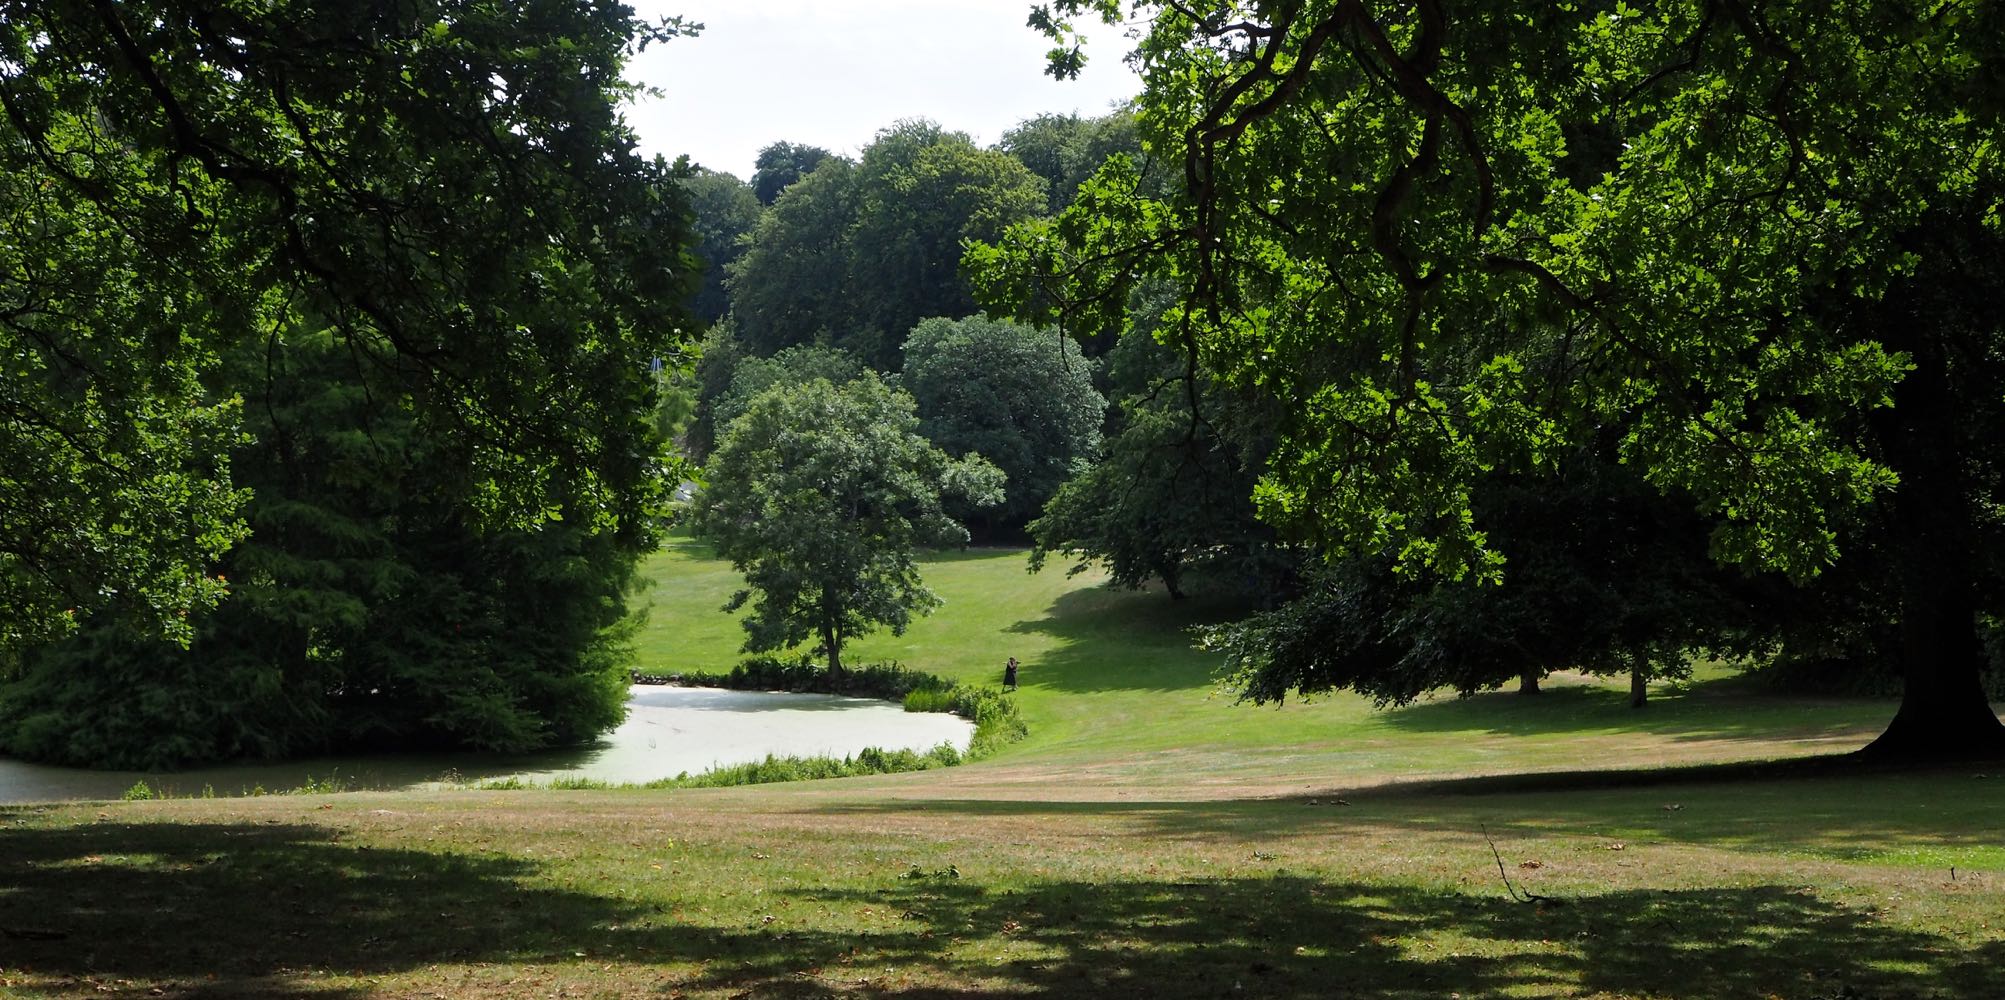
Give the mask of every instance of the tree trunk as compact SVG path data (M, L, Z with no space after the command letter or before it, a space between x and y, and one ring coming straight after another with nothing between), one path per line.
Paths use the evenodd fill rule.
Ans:
M1541 671L1535 668L1527 668L1520 675L1518 693L1522 695L1538 695L1541 691Z
M823 630L823 644L828 660L829 675L832 682L840 677L843 670L840 655L841 639L839 630L826 627Z
M1896 391L1895 405L1883 424L1889 462L1901 476L1889 508L1894 566L1901 598L1903 699L1893 722L1862 754L1885 759L2005 758L2005 728L1990 707L1981 682L1983 655L1976 620L1974 530L1967 494L1951 374L1940 341L1911 324L1905 335L1890 339L1890 346L1909 351L1915 365Z
M1630 674L1630 690L1629 705L1633 708L1642 708L1647 704L1648 692L1648 668L1640 664L1632 667Z

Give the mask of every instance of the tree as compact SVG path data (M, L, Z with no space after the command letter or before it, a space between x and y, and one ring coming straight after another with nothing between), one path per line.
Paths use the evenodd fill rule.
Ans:
M664 164L640 160L618 113L621 65L633 45L674 35L677 23L648 28L616 4L489 5L440 0L389 6L292 0L257 7L189 0L108 3L0 1L0 196L10 235L0 241L0 351L8 432L0 437L0 622L10 645L62 634L96 611L145 621L147 632L191 638L183 617L213 603L225 586L207 570L243 529L244 494L229 479L240 402L231 383L205 383L222 355L255 345L308 315L334 329L353 372L391 372L417 423L461 464L476 521L528 530L576 498L594 530L614 530L649 515L665 492L661 450L632 417L645 409L648 361L679 354L688 274L682 204Z
M904 344L903 386L917 402L921 433L948 454L977 453L1001 469L1010 485L1008 502L993 508L993 517L1004 525L1017 526L1037 515L1062 482L1098 453L1107 402L1094 387L1094 363L1081 356L1078 345L1054 331L1034 329L974 316L960 321L934 317L917 324Z
M694 212L694 228L698 240L696 252L704 268L703 285L691 302L690 310L702 322L716 323L729 312L729 301L725 288L727 268L743 254L745 240L759 222L763 207L750 186L730 173L702 170L680 181Z
M855 321L856 354L881 371L896 368L901 341L923 317L967 317L977 309L959 268L965 242L998 239L1010 225L1042 215L1045 204L1044 184L1017 160L1003 153L976 148L966 134L946 131L929 121L905 121L881 133L863 153L858 173L860 199L854 241L852 275L860 309Z
M1045 204L1040 180L1004 153L977 149L965 134L948 132L928 121L903 122L878 134L857 165L831 158L779 197L755 231L745 256L732 268L729 288L742 342L750 352L767 356L787 346L819 342L845 348L878 371L896 370L901 338L924 316L966 316L976 311L970 291L958 271L963 240L997 239L1010 224L1037 216Z
M758 222L741 257L728 268L727 288L740 345L750 353L764 357L790 346L818 342L840 344L855 324L856 308L850 298L859 292L852 283L852 232L859 209L855 164L835 157L786 190Z
M755 398L778 386L794 386L821 379L838 386L846 385L863 375L866 369L857 359L839 348L817 345L802 345L784 349L769 358L749 357L740 359L732 371L726 388L709 406L716 427L726 428L747 410Z
M1306 694L1346 688L1371 696L1381 704L1403 704L1441 687L1468 694L1516 681L1531 694L1546 673L1560 669L1631 677L1632 704L1641 708L1649 680L1688 676L1695 651L1739 657L1769 645L1777 581L1752 579L1712 561L1706 553L1707 527L1687 503L1660 495L1631 470L1588 453L1568 457L1556 478L1495 476L1479 485L1473 505L1509 568L1500 583L1398 574L1391 558L1352 558L1317 570L1301 598L1242 622L1205 629L1205 647L1225 654L1232 686L1250 702L1282 702L1291 690Z
M1251 497L1268 437L1257 409L1227 395L1208 377L1186 382L1189 373L1177 351L1157 342L1148 327L1138 325L1127 330L1108 357L1111 390L1118 400L1102 455L1063 483L1028 528L1035 542L1030 560L1035 572L1053 552L1080 558L1072 573L1085 569L1089 560L1104 563L1114 584L1138 589L1152 578L1160 580L1171 597L1181 599L1192 575L1206 575L1216 584L1272 602L1291 596L1302 556L1256 517Z
M533 530L482 525L457 442L425 435L388 372L357 383L348 352L330 330L300 327L229 355L215 374L252 400L232 465L251 496L243 511L252 533L217 560L210 571L233 588L218 607L191 618L192 640L184 650L115 615L85 623L73 637L24 650L18 676L0 687L0 748L15 756L85 766L161 769L235 757L271 758L345 750L474 749L517 753L587 740L624 716L632 624L626 598L639 557L656 546L654 528L644 519L607 531L571 496Z
M771 144L761 149L755 161L755 171L750 183L759 204L770 206L775 203L780 194L833 156L829 151L820 147L783 141Z
M1139 158L1141 153L1134 114L1124 108L1097 118L1082 118L1075 114L1044 114L1025 120L1004 133L997 148L1021 161L1030 171L1047 181L1048 211L1055 214L1070 205L1080 185L1116 152Z
M1540 472L1617 416L1626 420L1616 453L1660 489L1683 492L1716 524L1711 549L1722 559L1810 578L1839 560L1849 527L1875 508L1887 521L1902 594L1903 706L1873 752L1909 756L2001 755L2005 732L1978 685L1981 549L1999 500L1991 456L1962 415L1997 403L2004 156L1996 81L2005 10L1862 2L1810 9L1690 1L1642 10L1612 1L1538 9L1493 1L1449 9L1434 0L1379 11L1339 0L1283 0L1258 7L1055 0L1036 19L1066 37L1065 16L1143 14L1143 146L1182 164L1183 190L1150 199L1117 162L1059 223L981 257L990 288L1059 288L1024 318L1116 319L1138 275L1180 278L1175 338L1220 377L1281 399L1291 415L1258 496L1262 514L1335 552L1390 555L1405 571L1493 577L1509 571L1470 508L1477 482L1497 468Z
M753 400L743 415L731 424L708 467L705 486L694 506L694 526L745 576L748 588L737 593L725 609L735 611L750 602L745 649L754 652L787 648L812 638L834 674L842 670L841 652L846 640L883 625L902 635L913 613L927 614L940 600L922 584L915 561L918 547L965 542L967 531L943 511L943 494L978 505L1001 502L1003 477L992 465L972 455L955 462L916 433L918 423L911 398L870 374L839 387L824 379L771 389Z

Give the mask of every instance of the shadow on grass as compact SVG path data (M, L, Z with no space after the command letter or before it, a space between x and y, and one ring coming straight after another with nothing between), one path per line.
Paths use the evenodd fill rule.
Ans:
M1015 956L946 960L949 972L999 981L1008 995L1311 998L1618 994L1713 1000L1779 995L1804 997L1979 996L1995 982L1995 964L2005 952L1994 944L1970 954L1942 936L1890 928L1802 889L1783 886L1609 893L1550 908L1415 888L1276 876L1184 882L1052 882L1011 889L933 880L876 892L807 892L818 903L896 907L926 942L997 934L1013 939ZM940 945L908 941L880 957L899 963L940 964ZM960 990L884 991L910 997L965 996Z
M348 846L331 831L304 826L101 824L82 828L0 830L0 927L60 932L61 940L8 940L6 966L40 976L45 992L89 994L103 980L165 982L180 996L291 995L337 998L350 992L312 989L312 975L392 975L444 963L566 965L693 963L675 988L720 990L754 998L846 995L872 974L871 993L922 999L975 995L1220 997L1430 997L1528 992L1641 994L1702 1000L1765 996L1984 996L2005 951L1884 925L1801 888L1778 886L1606 893L1548 909L1462 893L1281 875L1182 881L1031 880L993 887L972 879L884 877L877 885L775 889L799 905L793 913L863 905L902 916L891 928L842 931L752 920L735 926L682 923L673 890L622 885L619 900L540 883L562 874L518 858ZM886 978L889 967L947 986L902 987Z
M1653 768L1528 773L1405 782L1324 791L1300 797L1214 801L1084 801L945 799L825 806L832 814L923 813L964 817L978 827L983 820L1049 817L1060 827L1099 818L1156 841L1204 841L1227 838L1258 843L1282 837L1336 835L1373 827L1392 841L1424 834L1462 840L1480 851L1486 828L1502 839L1553 837L1606 838L1611 830L1629 831L1621 836L1766 853L1794 853L1843 860L1872 860L1904 852L1933 852L1949 864L1997 866L1996 779L1969 766L1901 767L1842 754L1790 760Z
M667 903L610 898L556 886L541 865L516 857L349 846L336 831L301 825L100 824L59 829L0 829L0 969L30 970L44 978L42 992L89 994L106 982L162 983L175 996L311 996L325 1000L354 993L314 986L308 978L320 973L347 976L392 974L442 963L558 963L575 961L726 962L740 975L760 979L793 969L788 947L756 934L677 926L648 926L669 908ZM0 827L31 811L0 809Z
M1048 635L1060 641L1057 647L1026 664L1023 683L1067 693L1124 690L1201 692L1210 688L1218 657L1194 650L1191 627L1225 622L1244 615L1249 610L1244 600L1201 596L1173 602L1158 589L1136 591L1089 587L1067 592L1055 600L1043 618L1018 622L1005 631L1023 635Z
M1475 732L1522 737L1548 736L1600 730L1620 730L1684 740L1710 741L1808 739L1857 736L1862 746L1893 717L1893 702L1862 699L1813 699L1772 694L1751 687L1738 677L1695 683L1679 693L1655 695L1643 709L1629 707L1627 692L1610 686L1554 686L1530 698L1512 691L1485 692L1464 698L1448 697L1384 711L1380 716L1390 728L1417 733Z

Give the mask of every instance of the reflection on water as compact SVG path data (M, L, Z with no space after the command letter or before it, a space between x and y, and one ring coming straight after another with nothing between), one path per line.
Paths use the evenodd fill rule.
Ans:
M259 789L278 792L335 776L350 789L404 789L435 785L444 780L480 780L513 776L539 783L563 777L622 783L640 783L778 755L851 755L867 747L924 750L947 741L965 749L974 729L968 721L943 713L907 713L897 704L862 698L637 685L630 690L628 719L617 730L592 745L527 755L441 754L333 758L198 769L168 775L61 768L0 758L0 802L116 798L139 780L169 795L240 795Z

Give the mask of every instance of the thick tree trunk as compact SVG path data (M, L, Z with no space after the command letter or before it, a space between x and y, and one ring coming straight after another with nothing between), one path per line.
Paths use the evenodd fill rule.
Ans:
M1630 672L1630 692L1629 705L1633 708L1642 708L1647 704L1648 694L1648 668L1639 665L1632 668Z
M1894 759L2005 758L2005 728L1991 708L1981 685L1982 648L1976 622L1974 543L1976 536L1968 501L1950 369L1938 340L1914 329L1892 345L1909 351L1916 365L1897 390L1894 408L1883 426L1889 459L1902 478L1890 505L1893 558L1901 599L1903 700L1888 729L1862 752L1867 756Z
M1535 668L1530 668L1522 672L1519 679L1520 683L1518 693L1522 695L1536 695L1540 693L1541 671Z

